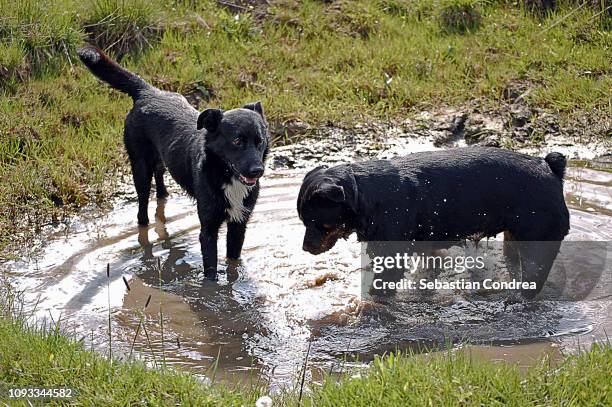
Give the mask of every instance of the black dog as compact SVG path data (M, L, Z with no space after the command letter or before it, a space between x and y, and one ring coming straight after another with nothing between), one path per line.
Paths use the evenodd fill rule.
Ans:
M332 168L318 167L305 176L298 198L298 213L306 228L303 249L313 254L319 254L330 249L340 237L345 238L355 231L360 241L450 241L464 239L476 240L505 232L505 238L523 242L546 241L549 245L518 245L523 276L523 281L535 282L538 290L522 293L528 297L536 295L545 282L562 240L569 232L569 213L564 201L563 190L563 179L566 163L565 157L558 153L548 154L544 160L502 149L476 147L417 153L391 160L378 160L337 166Z
M217 241L218 231L222 223L227 221L227 256L231 259L239 259L244 239L247 222L257 200L259 189L258 179L262 176L269 145L268 131L262 107L259 102L225 112L219 109L207 109L200 114L180 94L163 91L154 87L108 58L101 50L92 46L86 46L78 50L79 57L95 76L132 97L135 104L125 119L124 140L131 166L139 202L138 225L148 225L147 209L152 179L155 176L157 199L164 199L168 194L162 180L166 167L179 185L197 201L197 208L201 226L200 239L205 273L210 278L215 278L217 269Z

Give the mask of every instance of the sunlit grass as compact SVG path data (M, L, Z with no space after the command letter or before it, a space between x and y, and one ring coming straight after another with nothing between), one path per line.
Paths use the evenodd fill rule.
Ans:
M354 378L343 380L340 384L330 378L308 398L306 405L317 406L395 406L399 405L482 406L555 406L564 405L587 406L606 406L612 402L608 374L612 366L612 347L608 344L594 346L590 351L568 357L557 365L544 358L522 374L516 365L471 360L469 350L435 355L431 357L421 358L403 354L393 354L375 360L367 372Z

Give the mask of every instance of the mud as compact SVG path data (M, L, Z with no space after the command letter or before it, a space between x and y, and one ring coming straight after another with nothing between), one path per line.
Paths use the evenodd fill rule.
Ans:
M382 158L419 151L427 151L433 148L447 148L477 145L509 148L520 152L543 155L548 152L557 151L574 160L594 160L609 162L612 158L612 123L607 115L601 112L588 119L579 115L572 124L563 125L555 115L538 109L533 109L522 103L506 104L494 111L485 111L477 107L466 107L461 110L449 108L420 112L410 119L389 122L373 121L366 123L353 124L345 128L334 125L314 129L306 123L294 121L275 129L276 133L288 135L276 144L289 143L274 149L273 166L280 168L303 168L316 159L329 164L369 158Z

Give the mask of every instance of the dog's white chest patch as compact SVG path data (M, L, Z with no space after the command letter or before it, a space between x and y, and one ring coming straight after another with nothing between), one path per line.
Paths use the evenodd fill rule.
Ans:
M224 194L229 206L226 210L230 220L234 222L241 222L244 220L247 210L244 206L244 200L250 192L250 188L239 181L232 177L230 183L223 185Z

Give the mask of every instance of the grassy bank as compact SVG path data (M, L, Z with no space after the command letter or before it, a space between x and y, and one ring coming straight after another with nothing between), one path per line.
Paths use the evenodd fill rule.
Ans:
M467 353L439 354L426 358L403 355L391 355L374 361L370 369L355 377L328 378L322 386L312 385L313 392L305 396L301 403L308 406L364 406L429 405L462 406L470 405L549 406L567 405L576 406L610 406L612 395L609 388L609 374L612 369L612 346L593 346L590 351L569 357L559 364L551 367L545 359L525 373L520 373L517 367L501 363L473 362ZM168 369L163 370L147 368L139 363L110 362L104 357L61 335L58 329L36 330L19 321L14 322L3 317L0 321L0 401L7 402L7 387L68 387L74 390L75 397L69 400L56 400L57 405L107 405L111 406L142 405L254 406L256 399L267 390L244 386L231 389L222 384L205 385L187 374ZM274 406L299 406L297 393L288 393L274 397ZM10 405L21 405L13 401Z
M85 350L82 345L63 336L53 327L43 330L32 329L21 322L11 322L2 318L0 325L0 401L9 402L8 388L34 387L57 388L69 388L74 391L72 399L57 400L58 404L73 405L110 405L114 406L145 405L155 406L168 405L219 406L242 405L254 405L257 395L257 391L245 392L233 392L221 386L208 387L194 377L187 374L167 369L149 369L143 364L138 362L124 363L119 362L111 363L104 357L90 350ZM23 405L28 405L23 399Z
M121 146L122 121L131 103L128 98L99 84L79 63L74 50L84 41L93 41L110 50L124 64L161 88L182 92L198 107L213 106L233 107L255 100L262 100L278 141L285 141L285 126L296 120L315 126L329 122L348 125L360 121L407 117L414 111L445 105L456 106L474 100L485 109L521 94L531 107L546 109L569 121L582 114L609 112L611 82L609 58L612 47L609 11L601 12L601 6L570 1L544 13L532 13L514 3L502 1L448 0L295 1L291 0L260 1L56 0L49 2L0 0L0 242L0 246L19 242L16 231L36 232L36 228L62 218L66 210L89 202L104 203L115 173L125 167L126 159Z

